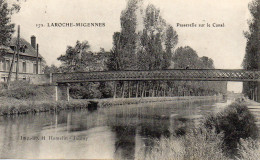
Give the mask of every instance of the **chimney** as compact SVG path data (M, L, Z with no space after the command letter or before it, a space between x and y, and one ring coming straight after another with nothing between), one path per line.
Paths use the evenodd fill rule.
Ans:
M35 50L36 48L36 38L33 34L31 37L31 45Z

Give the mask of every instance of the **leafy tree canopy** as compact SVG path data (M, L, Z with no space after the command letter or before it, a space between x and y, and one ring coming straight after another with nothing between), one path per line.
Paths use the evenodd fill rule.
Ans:
M0 49L1 47L0 55L0 59L2 59L2 57L4 54L7 48L9 47L12 36L15 30L14 31L15 24L11 23L11 18L12 14L19 12L20 8L20 2L22 1L16 0L17 1L11 0L0 0L0 38Z
M173 57L174 67L174 68L179 69L184 69L188 68L190 69L194 69L198 68L199 64L199 58L195 50L188 46L184 46L186 47L181 47L177 48Z
M260 68L260 33L260 0L253 0L249 5L249 10L252 16L252 17L248 22L249 27L249 31L245 32L244 33L245 36L247 40L245 52L246 52L243 61L242 65L244 69L249 70L259 70ZM243 85L243 93L248 96L249 96L250 99L254 99L254 96L251 94L255 92L254 91L256 87L256 82L244 82Z
M88 41L82 41L84 42L77 41L75 46L74 47L70 46L68 46L65 54L57 58L62 63L61 67L62 71L66 72L81 71L85 71L86 69L87 61L87 56L88 52L87 52L90 48Z

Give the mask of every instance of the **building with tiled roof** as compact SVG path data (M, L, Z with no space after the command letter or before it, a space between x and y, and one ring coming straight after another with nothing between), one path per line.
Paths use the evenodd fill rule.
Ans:
M19 79L29 80L30 79L30 75L41 74L42 72L43 66L43 58L39 53L37 58L36 42L36 38L35 36L31 36L31 43L27 42L24 38L20 38L20 44L19 61L18 59L19 65ZM16 49L17 43L17 38L12 38L10 47L2 46L0 46L0 51L5 52L3 57L0 61L0 81L4 82L7 81L8 76L13 58L13 55ZM12 78L10 79L14 79L15 75L17 62L16 59L16 55L12 70ZM37 66L37 60L38 62L38 67ZM38 69L38 73L37 70L37 68Z

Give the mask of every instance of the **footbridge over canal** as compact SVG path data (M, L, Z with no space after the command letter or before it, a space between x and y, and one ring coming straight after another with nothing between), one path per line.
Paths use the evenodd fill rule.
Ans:
M114 81L140 81L161 80L184 81L234 81L239 82L250 81L254 81L259 82L258 86L260 87L260 71L256 70L250 70L233 69L235 70L227 69L169 69L169 70L131 71L108 71L86 72L60 73L53 73L49 75L45 82L56 85L56 100L68 100L69 96L69 83L91 82ZM258 96L258 101L260 101L260 89L255 88L255 90Z

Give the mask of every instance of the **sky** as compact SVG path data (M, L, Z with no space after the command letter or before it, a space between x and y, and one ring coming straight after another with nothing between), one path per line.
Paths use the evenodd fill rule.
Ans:
M99 51L101 47L108 51L112 48L112 39L113 33L120 30L120 16L121 12L126 6L126 0L48 0L27 0L21 4L21 9L19 13L12 16L12 21L17 25L21 25L21 36L29 42L31 35L35 35L39 47L40 53L45 59L48 65L53 64L60 65L56 58L64 54L68 45L74 46L77 40L83 41L86 40L89 42L92 51ZM240 69L245 52L246 40L243 35L243 31L248 30L247 20L251 17L248 10L248 4L251 0L145 0L144 5L151 3L160 9L162 17L176 30L179 37L179 41L177 47L182 46L189 46L196 50L199 56L208 56L214 60L215 68L222 69ZM47 23L105 23L105 27L47 27ZM237 92L241 91L241 83L229 83L228 87ZM190 24L195 23L197 27L181 27L176 25L179 24ZM212 23L219 24L224 24L224 27L213 27ZM198 27L198 24L210 24L210 27ZM36 24L43 24L44 27L38 28Z

